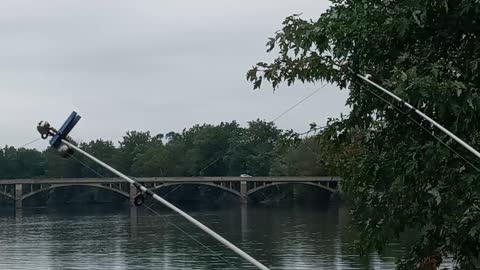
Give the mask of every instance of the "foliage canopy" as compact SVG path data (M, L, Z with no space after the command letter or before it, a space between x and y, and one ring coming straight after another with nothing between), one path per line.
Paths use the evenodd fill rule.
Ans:
M350 115L332 121L321 136L328 165L336 170L344 179L342 186L352 202L354 223L360 230L359 250L381 249L410 227L421 233L419 239L398 267L408 269L426 267L426 260L437 266L441 257L452 256L462 269L472 269L480 253L480 173L409 119L409 113L397 110L368 92L373 90L337 68L339 62L350 61L355 71L373 74L375 80L436 120L476 148L480 149L480 0L441 0L435 1L397 0L334 0L331 7L315 21L304 20L298 15L287 17L283 23L283 29L277 32L267 43L268 51L279 54L271 63L258 62L247 74L247 79L253 82L254 88L259 88L263 81L269 81L275 89L282 83L327 81L350 91L347 103L351 108ZM443 134L422 120L413 118L424 128L446 143L454 150L479 167L479 161Z

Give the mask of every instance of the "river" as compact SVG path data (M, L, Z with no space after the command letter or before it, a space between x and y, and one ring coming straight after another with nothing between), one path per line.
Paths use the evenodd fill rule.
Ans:
M256 269L179 216L155 205L155 213L143 207L132 210L128 207L114 208L110 206L95 207L89 206L78 207L71 206L60 208L38 208L24 209L16 213L11 209L0 210L0 269L173 269ZM348 212L346 208L335 204L318 207L294 206L265 206L253 205L246 207L235 205L221 208L187 207L188 212L196 218L222 235L254 257L273 269L394 269L396 260L403 251L401 245L391 245L383 256L374 254L361 258L350 251L350 245L353 241L346 227L348 223Z

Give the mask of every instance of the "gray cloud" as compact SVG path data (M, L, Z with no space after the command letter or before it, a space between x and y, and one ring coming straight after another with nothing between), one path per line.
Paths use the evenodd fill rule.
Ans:
M268 37L281 27L282 19L294 13L303 13L304 18L315 18L330 5L328 1L299 0L293 1L268 0L258 1L251 0L115 1L33 1L10 0L2 2L0 9L0 106L2 114L0 118L0 144L19 145L37 136L34 125L40 120L46 120L59 125L72 110L76 110L84 117L73 135L81 141L101 137L116 141L128 130L148 130L159 132L179 131L194 124L236 120L242 124L257 118L270 120L320 86L297 84L291 88L283 87L275 93L266 85L259 91L252 91L252 86L245 79L245 72L259 60L271 59L272 55L266 54L264 45ZM310 122L324 123L327 117L335 117L348 110L344 105L347 94L331 86L327 87L277 122L281 128L305 131ZM45 144L36 144L41 149Z

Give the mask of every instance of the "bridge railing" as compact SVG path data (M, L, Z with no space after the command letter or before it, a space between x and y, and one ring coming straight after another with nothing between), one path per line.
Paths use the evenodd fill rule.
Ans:
M244 182L242 181L251 182L311 182L315 181L330 182L339 182L341 177L329 176L279 176L257 177L244 177L222 176L220 177L135 177L137 181L146 183L151 182L160 182L164 183L171 182ZM126 182L119 178L38 178L36 179L0 179L0 185L19 184L66 184L81 183L85 184L102 183L121 183Z
M249 195L259 190L272 186L293 183L312 185L334 192L339 190L341 178L332 176L280 176L258 177L243 177L221 176L219 177L139 177L135 179L153 190L172 185L186 183L207 185L221 188L239 196L241 203L247 203ZM135 187L118 178L38 178L36 179L0 179L0 195L6 196L15 200L15 204L17 208L21 208L23 200L38 193L61 187L80 185L107 189L128 197L132 202L138 192Z

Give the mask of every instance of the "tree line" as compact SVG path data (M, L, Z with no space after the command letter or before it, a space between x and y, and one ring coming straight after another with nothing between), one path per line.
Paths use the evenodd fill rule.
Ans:
M129 175L141 177L160 176L238 176L245 173L254 176L285 175L324 175L326 171L321 157L320 147L314 138L300 139L299 135L290 130L281 130L272 123L257 119L249 122L246 127L242 127L235 121L221 123L217 125L206 124L196 125L179 133L175 132L154 135L147 131L128 131L118 143L101 139L77 143L81 148L123 172ZM113 175L93 162L78 154L66 159L61 157L55 149L49 148L43 151L5 146L0 152L0 179L49 177L56 178L109 177Z

